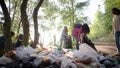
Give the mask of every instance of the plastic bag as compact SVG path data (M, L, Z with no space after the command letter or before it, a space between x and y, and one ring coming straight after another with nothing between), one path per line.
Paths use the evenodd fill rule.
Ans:
M87 44L85 42L83 45L82 43L79 47L79 50L74 50L73 52L75 57L81 58L82 56L87 55L91 57L97 57L98 55L98 53L92 48Z
M26 56L30 56L34 51L35 50L31 47L29 46L27 47L19 47L16 51L16 55L20 57L21 58Z
M37 66L42 62L42 57L38 57L32 62Z
M12 60L11 59L4 56L3 55L0 59L0 64L6 64L12 62Z
M62 60L61 64L61 68L77 68L77 66L74 62L73 64L73 61L68 58L65 56L61 58Z
M96 58L99 56L97 52L87 44L85 42L83 45L82 43L79 47L79 50L74 50L73 52L73 56L76 58L81 59L85 59L87 57L91 57L92 62L96 62L99 63L98 59ZM85 56L86 56L86 57L85 58Z

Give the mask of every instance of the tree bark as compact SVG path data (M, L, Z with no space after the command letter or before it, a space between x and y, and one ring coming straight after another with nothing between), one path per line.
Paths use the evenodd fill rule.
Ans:
M34 9L33 14L34 26L34 34L35 32L34 37L34 42L33 47L35 48L38 43L39 39L38 24L37 15L38 15L38 11L43 2L43 0L40 0L38 4Z
M23 41L23 43L26 47L28 45L29 35L29 24L28 17L26 12L27 4L28 0L23 0L22 4L21 5L21 9L20 7L21 11L21 20L23 28L23 32L24 36Z
M11 23L13 23L15 17L17 5L17 0L15 3L13 15L11 21ZM11 24L11 25L12 25L13 24Z
M18 36L20 29L21 23L21 19L18 23L17 34Z
M1 0L0 3L2 10L4 15L5 21L3 25L3 30L4 28L3 33L4 34L6 39L5 40L5 49L4 54L6 50L6 52L12 49L13 48L12 43L10 31L11 29L11 19L6 5L4 0ZM0 50L0 52L1 52L1 51Z

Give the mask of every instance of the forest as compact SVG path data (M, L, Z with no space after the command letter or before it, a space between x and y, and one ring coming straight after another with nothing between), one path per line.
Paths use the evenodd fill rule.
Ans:
M89 36L92 40L93 41L103 41L112 42L114 41L112 31L112 20L111 9L114 7L120 8L120 0L102 0L102 1L104 4L104 12L101 11L101 8L99 4L98 7L96 14L95 12L95 17L92 23L89 18L86 15L85 17L84 11L89 5L90 0L81 1L77 0L56 0L58 1L52 0L1 0L0 3L0 35L5 34L6 38L5 47L6 51L8 51L12 49L13 47L12 43L15 42L16 42L16 38L19 34L23 34L24 35L23 40L23 42L26 47L29 43L29 38L32 38L33 42L33 47L35 48L37 44L43 45L45 41L46 43L47 41L47 39L51 38L49 44L50 45L59 45L57 40L64 25L67 25L69 30L68 31L68 32L71 36L71 33L73 26L76 23L81 23L79 24L88 23L91 30ZM12 31L16 32L15 33L15 37L11 38L10 33ZM2 50L1 48L0 51Z

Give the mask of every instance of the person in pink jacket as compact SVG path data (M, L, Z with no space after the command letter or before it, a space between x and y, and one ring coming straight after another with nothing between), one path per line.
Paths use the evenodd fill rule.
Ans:
M82 25L80 24L74 24L73 31L72 29L72 34L73 38L75 38L76 45L76 49L79 50L79 43L81 43L81 39L80 36L82 33Z

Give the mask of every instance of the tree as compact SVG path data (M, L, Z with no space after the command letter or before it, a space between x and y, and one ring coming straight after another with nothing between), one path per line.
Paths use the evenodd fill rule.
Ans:
M94 21L93 22L91 26L91 33L90 34L91 38L96 39L102 36L106 33L106 32L105 28L106 30L105 24L103 20L104 18L104 14L98 9L95 15Z
M57 31L61 29L62 27L63 29L63 25L67 25L69 29L69 32L71 32L71 30L73 26L73 25L76 21L85 19L86 18L82 18L85 17L80 14L77 14L81 12L82 14L83 7L87 6L89 1L81 2L79 2L75 0L59 0L55 1L49 0L45 0L44 5L42 7L44 8L43 11L45 14L45 16L44 16L47 21L48 19L48 24L50 25L49 29L56 29L53 31L56 31L57 29ZM55 39L55 35L54 38L53 40L56 40ZM58 19L57 21L55 20ZM82 21L78 21L80 22ZM56 41L54 41L52 41L54 42Z
M13 46L12 45L11 37L10 33L11 27L11 19L6 5L4 0L2 0L0 1L0 5L1 5L4 16L4 22L3 26L4 30L3 29L4 32L2 33L6 36L4 37L8 39L5 39L5 50L6 52L12 49ZM1 52L1 51L0 50L0 52ZM3 51L3 53L4 53L4 52Z
M84 22L84 18L86 21L85 17L86 18L84 15L82 11L84 10L84 7L88 6L89 2L89 0L83 2L79 2L75 0L59 0L60 4L62 5L63 9L60 10L60 13L62 17L63 22L61 23L65 23L64 24L69 26L70 28L70 32L72 28L75 23L83 23Z
M112 32L112 17L111 10L114 6L115 7L119 8L120 6L119 2L120 4L120 0L115 0L114 2L111 0L103 0L105 8L105 12L104 13L99 10L101 9L99 4L98 8L98 12L97 10L96 15L92 25L91 26L91 34L89 35L91 35L93 39L97 39L101 37L101 36L105 36L104 35Z
M28 0L23 0L21 6L20 10L21 8L21 20L23 28L23 33L24 35L23 42L25 46L28 45L29 35L30 37L29 32L29 24L28 17L26 12L27 4Z
M45 0L43 6L42 7L44 8L43 11L45 14L44 18L49 21L46 23L48 23L48 27L46 29L47 31L51 30L51 32L55 32L58 26L55 24L59 23L54 21L59 17L59 13L56 11L59 11L58 7L55 3L54 1L46 0ZM52 38L53 38L52 41L53 45L56 45L56 39L55 41L56 37L56 36L52 34L53 35ZM44 29L44 28L43 27L43 29ZM52 30L53 29L55 30Z
M33 46L35 49L36 45L37 44L38 44L39 37L38 26L38 19L37 21L38 17L37 19L38 11L43 2L43 0L39 0L39 2L35 8L34 9L33 14L34 26L34 36L35 34L34 38L34 42Z

